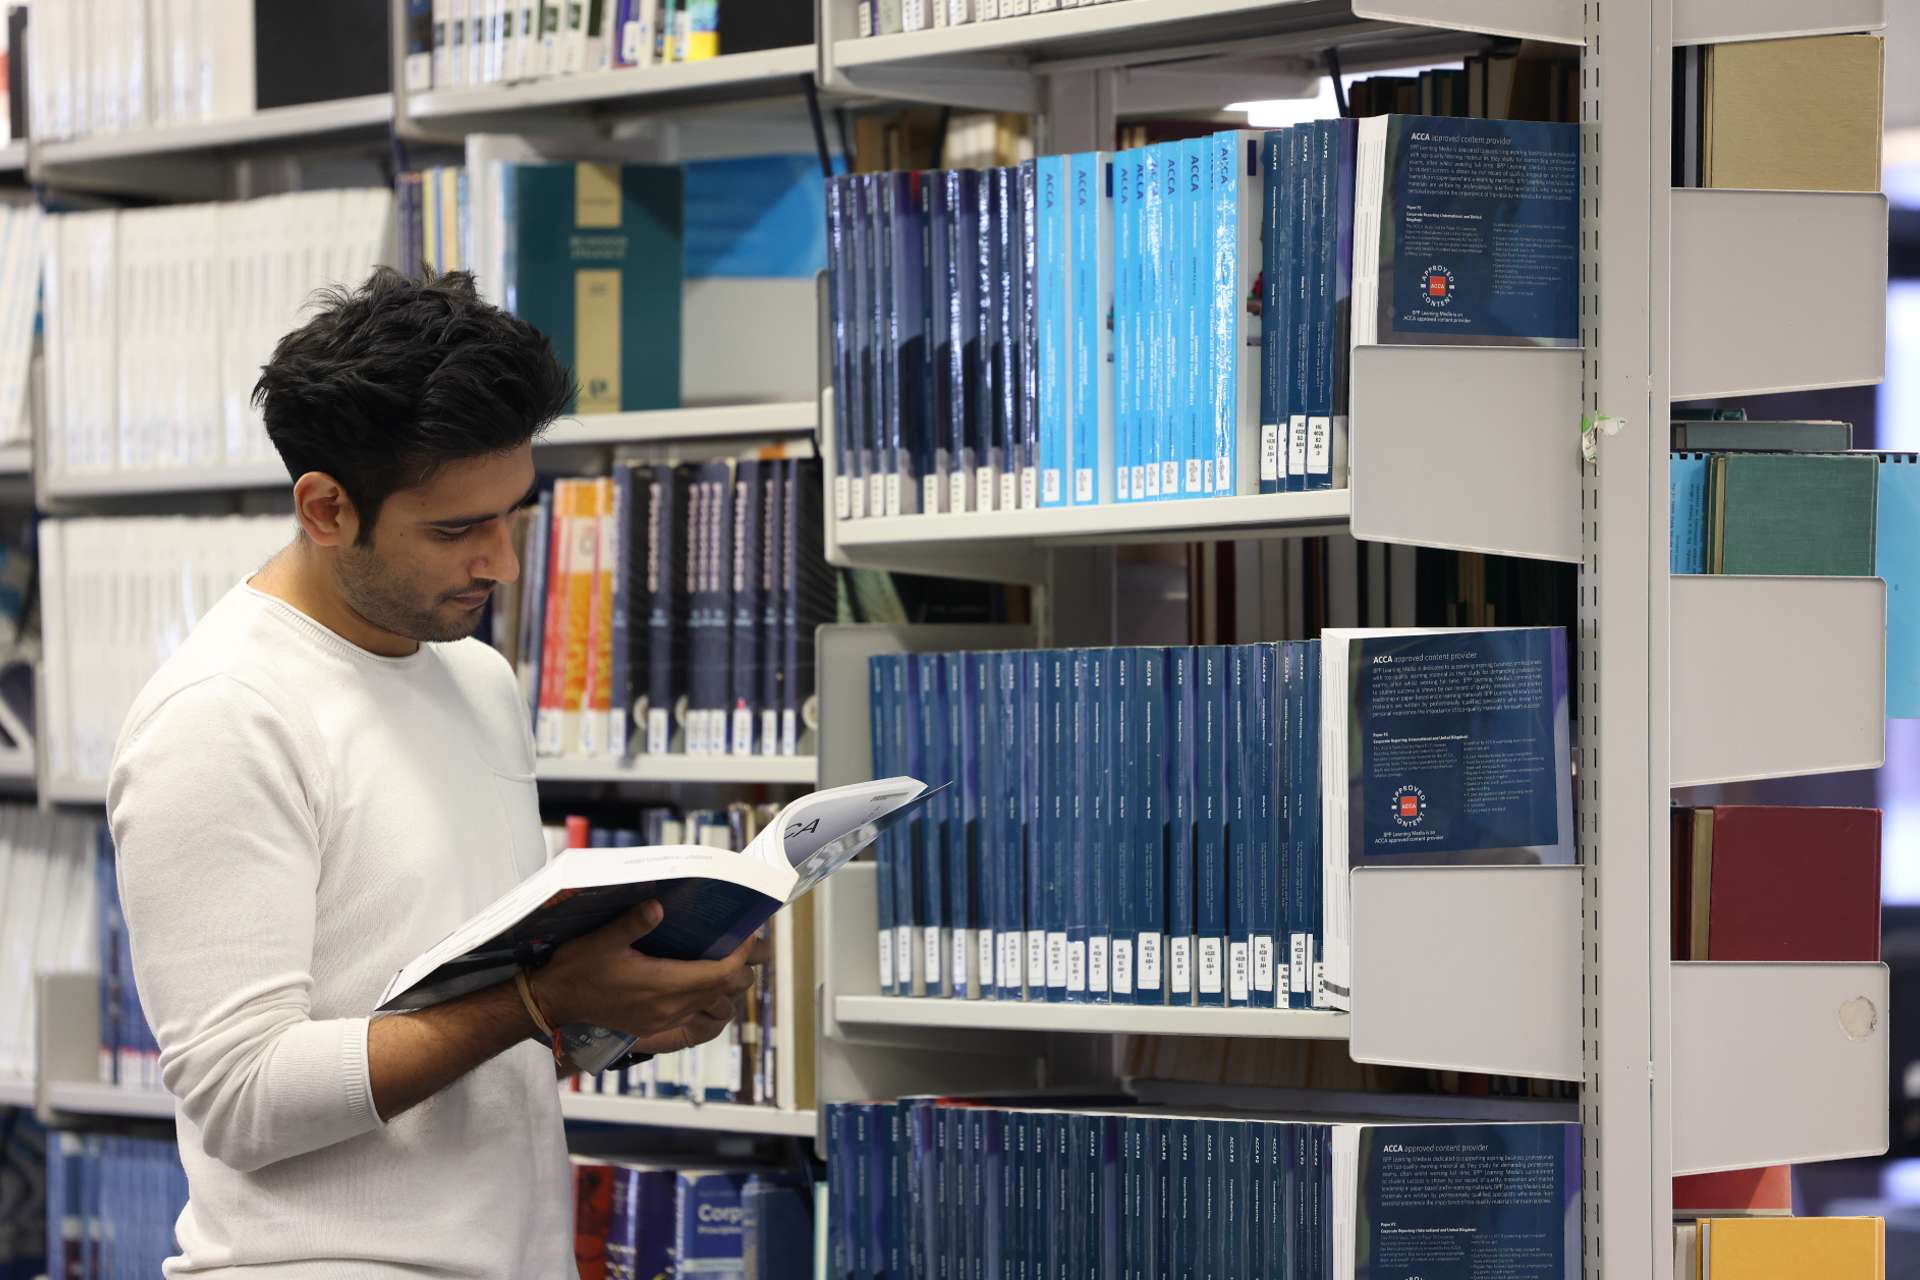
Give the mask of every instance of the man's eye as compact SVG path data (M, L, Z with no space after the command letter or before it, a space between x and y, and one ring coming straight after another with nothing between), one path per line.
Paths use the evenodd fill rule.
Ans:
M430 531L435 540L448 543L457 542L470 530L465 529L451 530L434 529Z

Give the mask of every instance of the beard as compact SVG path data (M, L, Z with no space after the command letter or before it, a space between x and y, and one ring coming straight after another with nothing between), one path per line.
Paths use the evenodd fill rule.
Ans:
M477 592L492 585L488 583L468 583L453 592L436 593L428 587L410 582L371 547L353 547L336 557L336 581L345 602L359 617L383 630L421 643L443 643L471 637L486 614L485 608L468 610L450 600L453 595Z

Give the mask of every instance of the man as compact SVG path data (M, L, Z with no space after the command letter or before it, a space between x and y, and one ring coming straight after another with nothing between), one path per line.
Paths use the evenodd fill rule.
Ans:
M480 301L464 273L412 280L382 268L360 290L325 294L313 319L282 340L254 389L268 432L291 474L298 533L287 548L213 607L133 704L115 756L108 801L138 991L159 1043L162 1080L177 1100L179 1146L192 1189L168 1276L572 1278L568 1168L551 1054L539 1028L582 1020L637 1033L643 1051L679 1050L717 1035L763 954L746 946L725 961L678 963L644 958L628 944L659 922L656 905L568 946L527 978L414 1014L367 1017L392 973L544 862L527 709L507 663L472 635L494 587L517 577L510 518L536 498L531 441L567 404L571 381L535 330Z

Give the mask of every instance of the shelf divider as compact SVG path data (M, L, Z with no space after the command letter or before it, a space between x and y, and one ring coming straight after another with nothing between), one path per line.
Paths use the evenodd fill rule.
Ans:
M1675 0L1672 10L1673 41L1676 46L1867 31L1884 28L1886 21L1886 0Z

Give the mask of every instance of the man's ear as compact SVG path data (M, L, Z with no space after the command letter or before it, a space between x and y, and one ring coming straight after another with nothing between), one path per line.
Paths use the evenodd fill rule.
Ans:
M331 547L345 547L355 544L359 531L358 514L351 499L337 480L323 472L311 471L299 477L293 488L295 515L307 537L317 545Z

